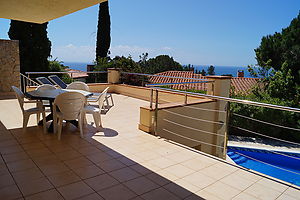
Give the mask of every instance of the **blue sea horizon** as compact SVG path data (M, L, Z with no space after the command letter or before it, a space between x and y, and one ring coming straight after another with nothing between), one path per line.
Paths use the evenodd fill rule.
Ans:
M215 75L230 75L230 73L233 77L237 77L237 74L238 70L243 70L244 72L244 77L251 77L250 73L248 72L247 67L243 66L214 66L215 68ZM90 64L94 64L91 62L92 63L78 62L64 62L63 64L73 69L84 71L87 71L87 65ZM202 71L202 70L203 68L206 72L209 66L205 65L193 65L195 69L195 70Z

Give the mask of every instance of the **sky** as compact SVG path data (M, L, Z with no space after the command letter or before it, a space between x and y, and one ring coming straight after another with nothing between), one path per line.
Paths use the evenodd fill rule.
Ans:
M254 49L258 47L263 36L279 32L290 24L291 20L299 14L300 6L300 0L188 0L184 1L180 0L109 0L111 23L111 58L117 55L132 56L136 61L142 53L149 53L149 58L164 54L169 55L182 64L228 66L244 66L256 64ZM65 62L77 62L92 63L95 59L95 48L99 6L96 5L54 20L50 21L48 25L48 36L52 44L51 54L53 59ZM0 18L0 39L8 39L8 32L10 20Z

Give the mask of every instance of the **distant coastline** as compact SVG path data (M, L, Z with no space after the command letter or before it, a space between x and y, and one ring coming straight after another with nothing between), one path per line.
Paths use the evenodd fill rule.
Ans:
M237 71L240 70L244 70L244 77L251 77L249 71L248 73L247 67L239 66L214 66L216 75L219 75L230 74L234 77L238 76L237 75ZM93 64L93 63L75 62L64 62L63 64L66 66L68 66L73 69L84 71L88 70L86 68L86 66L89 64ZM206 72L209 66L205 65L194 65L195 70L201 71L203 68Z

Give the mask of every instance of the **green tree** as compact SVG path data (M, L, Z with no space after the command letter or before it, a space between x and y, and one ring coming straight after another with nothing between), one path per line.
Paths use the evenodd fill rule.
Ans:
M206 76L206 72L203 68L202 71L199 73L203 76Z
M207 70L207 74L210 75L215 75L215 70L214 72L215 68L215 67L211 65L210 65Z
M295 81L300 84L300 76L299 72L300 68L300 12L297 17L293 19L288 27L283 29L280 33L276 33L272 35L268 35L262 38L260 46L256 50L255 48L256 58L259 66L267 70L270 66L276 70L280 70L285 62L290 70L291 68L291 74L295 77Z
M96 62L97 62L99 57L102 58L107 57L109 52L110 44L111 40L110 33L110 26L111 24L109 12L109 6L108 1L106 1L101 3L100 2L99 8L97 33L96 50Z
M142 70L144 71L142 72L153 74L161 72L173 70L177 70L182 71L183 69L183 67L171 57L167 55L159 55L158 57L152 58L147 61L145 66Z
M21 73L32 71L49 71L49 66L48 57L50 57L51 47L51 43L47 36L47 27L48 23L39 24L24 22L13 20L11 20L10 27L8 34L11 40L19 40L20 60L20 69Z

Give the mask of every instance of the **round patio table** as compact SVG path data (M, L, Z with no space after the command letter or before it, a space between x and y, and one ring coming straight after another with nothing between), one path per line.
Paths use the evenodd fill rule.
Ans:
M41 91L35 90L28 92L24 93L26 94L24 95L30 99L45 100L49 100L50 104L50 110L51 112L48 116L47 114L46 121L54 120L53 119L53 108L52 106L55 99L58 95L67 92L77 92L82 94L86 97L89 97L93 95L93 93L87 91L70 89L54 89L50 90L39 90ZM75 120L71 120L73 121L68 121L70 122L77 127L78 127L78 122ZM52 122L48 130L48 132L53 132L53 122ZM43 123L40 120L39 125Z

